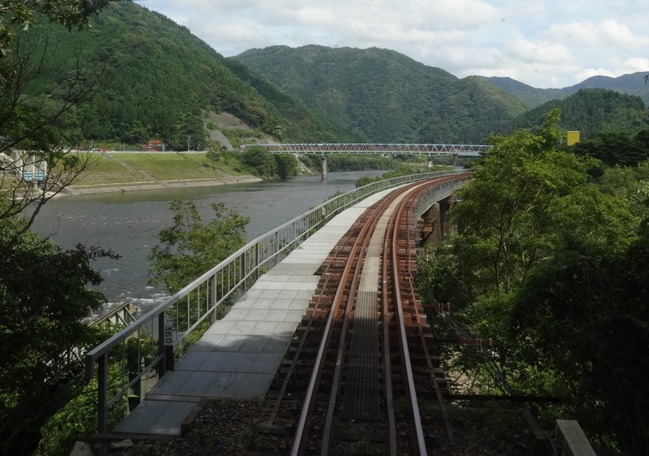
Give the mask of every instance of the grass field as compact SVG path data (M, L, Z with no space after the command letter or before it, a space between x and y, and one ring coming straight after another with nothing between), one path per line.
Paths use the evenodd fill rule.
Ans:
M211 163L204 152L196 153L154 153L140 152L136 153L110 153L104 154L90 153L90 166L74 184L78 186L120 184L134 184L141 183L148 184L167 181L224 179L239 175L247 174L238 164L235 160L228 160L224 157L214 161L214 170Z

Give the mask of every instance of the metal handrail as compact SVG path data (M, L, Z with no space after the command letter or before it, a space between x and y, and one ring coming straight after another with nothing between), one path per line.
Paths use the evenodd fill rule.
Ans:
M234 301L235 296L246 291L264 271L278 263L296 247L325 224L329 219L367 197L382 190L407 183L455 174L461 171L439 171L428 173L405 176L374 182L333 198L271 231L256 238L166 300L86 354L86 379L90 381L96 378L98 395L98 432L108 432L109 409L119 400L134 390L143 399L142 382L155 372L161 377L168 370L172 370L177 352L188 336L204 322L215 321L222 306ZM118 382L109 385L110 372L117 372Z

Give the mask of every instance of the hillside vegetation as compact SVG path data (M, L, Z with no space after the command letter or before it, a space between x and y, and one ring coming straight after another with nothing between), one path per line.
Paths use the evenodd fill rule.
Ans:
M649 128L649 114L641 98L609 90L599 89L582 89L562 100L552 100L519 116L511 124L511 129L528 128L542 124L544 118L554 109L558 108L561 112L560 127L566 130L576 130L580 131L582 139L592 139L600 135L614 132L627 134L632 136L643 130Z
M21 48L30 55L32 64L44 58L44 64L26 87L25 92L46 109L68 98L67 86L77 79L92 89L92 99L74 107L60 121L76 145L89 148L105 146L119 150L126 144L136 148L154 138L165 142L167 150L222 150L253 142L306 142L483 143L489 135L538 124L550 109L558 107L563 111L561 126L569 130L580 130L587 139L616 129L632 135L646 127L646 108L639 97L620 93L624 90L645 95L636 75L620 78L592 78L570 89L535 89L508 78L487 78L475 76L460 79L441 69L423 65L398 52L382 49L333 48L311 45L298 48L279 46L250 50L227 60L183 27L160 15L130 1L110 2L99 15L93 17L90 31L70 32L45 22L37 29L19 33ZM590 87L601 83L617 91L590 89L574 92L578 86Z
M210 131L220 128L227 139L235 145L258 138L274 138L287 141L356 141L366 139L333 121L312 113L291 97L234 62L228 61L183 27L160 15L131 2L110 2L99 16L94 17L90 31L70 33L60 27L46 25L21 37L25 47L33 50L35 60L44 55L46 60L41 72L27 87L28 94L43 94L55 100L65 98L65 82L76 76L77 69L81 69L83 82L96 84L96 92L90 101L79 106L66 117L65 126L89 142L115 142L136 145L153 138L163 140L173 149L182 150L206 147ZM212 113L229 113L244 123L248 129L227 128L214 123Z
M479 142L491 132L503 130L511 119L526 110L526 106L517 98L491 85L473 78L460 80L446 71L421 64L400 53L383 49L330 48L323 46L310 45L294 49L286 46L275 46L247 51L233 58L262 74L285 91L299 97L305 105L360 131L376 142Z

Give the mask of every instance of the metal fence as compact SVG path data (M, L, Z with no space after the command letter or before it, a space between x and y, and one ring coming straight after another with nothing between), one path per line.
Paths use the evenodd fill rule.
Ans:
M173 370L174 361L184 353L216 319L225 314L227 308L253 284L259 276L279 262L301 243L325 224L329 219L367 197L382 190L408 183L456 174L456 171L443 171L401 177L375 182L335 197L252 241L134 322L86 354L86 377L89 382L96 382L98 413L98 432L105 432L120 422L126 414L141 401L154 382L168 370Z

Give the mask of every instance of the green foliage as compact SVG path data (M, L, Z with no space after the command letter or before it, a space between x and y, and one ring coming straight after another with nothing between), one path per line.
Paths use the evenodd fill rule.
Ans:
M502 89L516 96L533 108L554 99L563 99L583 89L589 89L594 88L610 90L625 94L638 96L644 101L645 105L649 105L649 85L645 82L646 72L634 72L636 73L626 74L619 77L595 76L589 78L573 86L563 88L541 89L535 88L506 77L495 77L483 78Z
M356 189L370 183L393 178L398 177L434 171L435 170L428 167L427 163L416 162L412 163L404 163L400 161L396 163L392 163L392 170L387 172L380 176L374 177L363 177L357 180L356 185ZM444 166L436 166L436 168L442 169L447 168Z
M253 146L241 153L241 161L247 168L251 170L254 175L270 179L275 178L279 175L277 163L275 156L265 149L261 147L257 147Z
M593 139L600 135L608 133L612 134L635 135L649 126L649 117L643 101L639 97L602 89L583 89L563 100L553 100L546 103L521 115L511 123L511 129L529 128L542 122L549 112L559 108L562 114L559 125L563 129L580 131L582 139Z
M151 263L152 283L164 283L170 293L176 292L226 258L245 244L244 234L248 219L228 209L222 204L213 204L214 217L205 224L194 202L176 200L169 205L174 214L172 226L162 230L158 235L161 245L155 245L149 256Z
M646 381L640 373L648 368L641 353L647 347L649 315L646 304L646 224L639 228L639 216L647 213L629 208L642 204L625 198L644 175L618 169L604 174L602 181L609 189L605 192L593 183L589 174L592 159L575 156L560 149L558 142L562 135L554 126L558 115L553 112L538 133L520 130L509 135L491 137L493 146L476 165L473 179L457 195L461 202L452 209L450 216L460 232L430 252L421 264L419 282L424 295L428 300L451 303L457 310L455 316L475 337L496 339L497 343L489 363L468 348L458 359L460 364L477 372L488 372L498 383L504 379L519 391L563 396L570 416L577 418L590 434L634 453L647 446L647 430L632 423L646 423L648 406L633 399L647 396ZM617 184L626 181L624 189L615 194ZM495 365L501 374L493 374Z
M0 220L0 250L3 260L0 265L0 360L3 367L0 374L0 454L22 454L39 440L39 428L75 391L75 377L80 375L80 364L67 358L73 353L89 348L99 342L97 330L88 326L84 319L103 305L105 297L89 287L101 283L100 273L90 267L92 259L114 255L108 252L79 245L69 251L62 251L53 243L27 231L16 237L16 233L22 232L25 222L8 218Z
M649 260L649 231L645 222L636 240L621 252L609 249L605 244L594 244L581 236L568 233L551 261L535 272L516 299L512 320L512 331L516 333L519 340L526 340L547 363L546 367L558 370L571 381L571 389L566 399L583 426L604 442L613 439L621 449L629 454L640 454L649 447L649 429L641 424L649 421L649 390L645 375L649 370L646 349L649 344L649 298L646 284L649 277L646 265Z
M88 437L96 433L97 427L97 394L98 384L96 378L84 386L77 385L77 392L74 397L50 418L41 429L42 438L34 454L36 456L68 456L76 441L87 441ZM110 408L108 419L108 427L112 428L121 422L126 415L126 401L122 401L116 406ZM116 391L116 389L124 384L123 372L117 367L109 369L108 380L109 385L108 394L112 396Z
M82 29L87 27L89 17L100 10L107 4L109 0L99 0L91 2L80 2L76 0L55 0L42 1L30 0L26 1L4 0L0 9L2 16L0 23L0 56L5 58L9 47L16 37L16 29L21 28L25 30L32 29L44 18L64 26L69 30L76 28Z
M336 155L327 155L327 166L329 171L347 171L370 170L385 170L392 169L399 162L394 160L392 156L361 155L357 154L343 155Z
M235 156L249 172L256 176L266 179L284 179L299 175L299 165L296 157L289 154L272 154L263 147L251 146L241 153Z
M599 185L602 190L616 198L617 201L623 201L627 203L632 213L641 219L649 218L649 160L640 163L635 167L617 167L606 169L599 180Z
M278 154L275 158L277 166L277 170L279 178L284 179L295 176L299 175L299 168L298 161L296 157L292 155Z
M615 166L629 166L634 167L640 162L649 159L649 130L646 129L639 132L633 137L626 133L616 132L604 133L593 139L581 141L572 146L570 150L577 155L588 156L601 160L605 164L610 167Z

